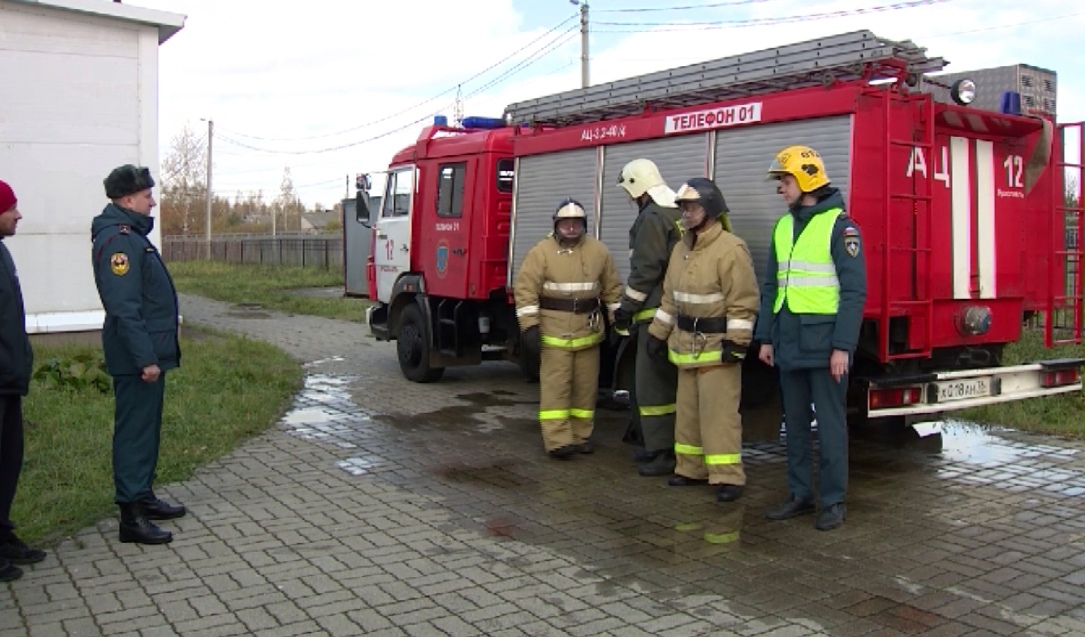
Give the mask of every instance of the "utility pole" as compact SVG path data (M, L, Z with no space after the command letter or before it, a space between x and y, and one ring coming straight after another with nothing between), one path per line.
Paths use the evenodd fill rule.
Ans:
M206 195L206 252L208 261L212 260L212 203L213 199L212 182L212 156L213 122L211 119L207 119L208 125L208 135L206 153L207 168L206 183L207 190Z
M580 8L581 56L582 88L586 88L590 85L589 76L589 24L588 3L583 0L580 0L579 4Z

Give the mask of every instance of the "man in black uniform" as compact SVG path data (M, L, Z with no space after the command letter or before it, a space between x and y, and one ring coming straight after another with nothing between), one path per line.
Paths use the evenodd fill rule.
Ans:
M668 360L653 361L648 354L648 328L661 301L664 280L671 254L682 233L679 223L682 214L674 200L676 195L666 184L654 162L640 157L626 164L619 175L618 184L638 206L639 214L630 230L630 273L620 307L615 313L615 328L620 331L628 330L636 345L634 388L631 396L634 409L633 426L639 426L644 447L637 457L642 462L637 471L644 476L670 476L675 469L675 426L677 379L677 368Z
M0 582L18 579L24 574L17 565L39 562L46 557L43 551L30 548L14 534L15 526L9 518L23 462L24 444L22 398L28 394L33 364L33 353L26 330L23 298L15 264L2 239L15 235L17 225L22 216L18 209L15 193L7 183L0 181Z
M171 505L155 497L152 487L159 450L166 371L179 366L181 355L178 338L178 303L173 283L156 247L146 238L155 223L149 213L156 204L151 191L155 184L148 169L126 164L113 170L104 181L106 196L112 201L92 223L94 277L106 315L102 337L107 369L113 377L116 403L113 444L114 497L121 510L120 541L160 545L172 541L172 534L149 521L185 516L185 507Z

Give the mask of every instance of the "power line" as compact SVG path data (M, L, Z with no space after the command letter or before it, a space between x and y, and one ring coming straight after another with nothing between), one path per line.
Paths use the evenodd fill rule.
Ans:
M463 81L440 93L424 101L390 115L347 129L335 132L296 138L278 138L257 136L226 130L232 136L263 141L305 141L338 136L359 130L393 119L431 103L442 97L459 89L461 85L472 81L476 79L530 48L535 44L557 30L570 21L579 17L579 14L572 14L534 39L513 52Z
M430 113L398 127L364 139L327 148L301 151L263 148L235 139L229 135L218 134L218 138L236 146L264 153L297 155L327 153L354 147L380 139L415 126L429 119L434 113ZM507 78L557 49L572 37L571 33L579 28L575 26L564 31L519 63L470 93L465 97L471 97L503 81Z
M592 9L598 13L637 13L691 10L699 10L717 8L730 7L771 2L776 0L735 0L730 2L720 2L703 4L667 7L633 8L609 9Z
M669 22L596 22L597 25L623 27L639 27L630 29L596 29L595 33L630 33L680 31L697 31L755 27L845 17L898 10L927 5L942 4L953 0L907 0L909 1L871 7L801 15L780 17L681 23Z

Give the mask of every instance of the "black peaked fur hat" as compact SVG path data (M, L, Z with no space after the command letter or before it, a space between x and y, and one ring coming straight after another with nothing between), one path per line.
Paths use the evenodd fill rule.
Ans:
M104 181L105 192L107 197L111 199L116 199L154 187L155 183L147 167L138 167L131 164L127 164L114 169Z

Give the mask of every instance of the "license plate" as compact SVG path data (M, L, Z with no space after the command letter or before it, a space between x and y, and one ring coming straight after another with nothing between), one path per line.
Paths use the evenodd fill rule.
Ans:
M937 382L938 392L938 402L946 402L981 397L985 397L991 395L991 385L989 377L973 379L954 381Z

